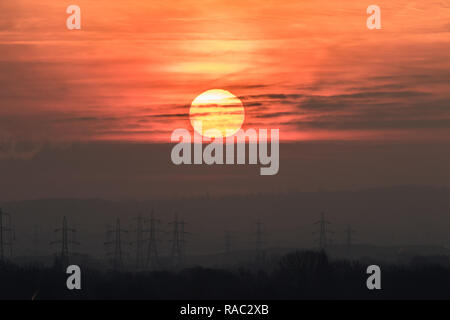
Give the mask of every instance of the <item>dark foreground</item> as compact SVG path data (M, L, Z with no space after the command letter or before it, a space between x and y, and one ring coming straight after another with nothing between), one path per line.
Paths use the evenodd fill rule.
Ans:
M382 271L381 282L382 290L367 290L366 281L369 276L366 272L367 265L360 262L340 261L330 261L323 252L306 252L296 252L283 256L272 271L251 271L243 268L233 271L195 267L176 271L159 271L132 273L94 270L90 269L84 270L82 266L82 289L69 291L66 286L67 275L62 267L44 268L35 266L21 267L10 264L0 265L0 299L129 299L233 299L376 299L450 299L450 267L429 262L412 263L404 266L380 265Z

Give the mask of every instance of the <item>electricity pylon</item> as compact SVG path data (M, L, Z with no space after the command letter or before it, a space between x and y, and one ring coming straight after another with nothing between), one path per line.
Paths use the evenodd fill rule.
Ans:
M232 253L234 249L233 248L234 244L232 231L226 230L224 234L224 247L223 264L225 265L229 264L232 260Z
M264 248L265 244L264 235L265 231L264 228L264 224L260 221L259 217L256 224L256 262L257 266L261 266L264 263L265 259L265 250Z
M136 270L141 270L144 266L144 254L143 256L144 243L145 239L144 238L144 233L148 230L144 230L143 223L143 218L141 214L140 214L133 220L136 220L136 229L132 231L134 231L136 235L136 240L130 243L135 246L136 252Z
M147 256L145 266L153 270L159 266L158 246L159 236L158 238L160 221L159 219L155 219L153 209L150 216L151 217L147 220L148 224L148 230L147 228L148 235L148 239Z
M122 234L128 234L128 230L121 229L120 220L121 219L117 219L115 227L107 231L107 240L104 245L114 245L114 249L113 252L108 252L107 255L113 255L112 261L112 265L114 270L122 270L124 267L123 254L124 256L123 247Z
M38 225L35 224L33 228L33 238L32 236L34 248L34 254L36 257L39 256L40 251L39 250L39 229Z
M4 262L6 259L6 247L9 247L9 256L12 257L12 249L13 231L11 227L11 216L0 208L0 262Z
M346 229L346 244L348 249L350 249L352 247L354 239L353 235L356 231L354 229L353 230L349 224Z
M54 230L55 234L61 233L61 240L56 240L51 242L50 244L61 244L61 248L57 256L60 260L60 264L67 265L69 264L70 257L69 244L74 244L78 245L79 244L75 239L76 229L68 227L66 216L63 217L62 227ZM72 239L69 239L69 234L72 234Z
M186 245L185 236L188 232L185 232L185 222L178 220L178 216L179 215L175 214L174 221L169 223L172 227L172 247L171 256L174 266L179 268L183 266L184 262L185 254L185 249Z
M15 227L10 220L10 229L11 229L9 233L9 244L10 242L9 249L9 253L11 259L13 256L13 241L17 240L16 239Z
M353 253L352 247L353 245L354 239L353 235L356 231L352 229L350 225L348 225L346 231L346 238L347 252L349 257L352 257Z
M224 239L225 249L225 255L229 256L231 254L232 250L233 241L231 232L229 231L225 231Z
M333 232L329 230L329 226L331 223L325 219L325 215L323 211L321 214L320 220L314 223L314 224L319 226L319 230L318 232L314 232L315 234L319 233L318 244L320 250L326 250L328 246L331 242L331 239L327 236Z

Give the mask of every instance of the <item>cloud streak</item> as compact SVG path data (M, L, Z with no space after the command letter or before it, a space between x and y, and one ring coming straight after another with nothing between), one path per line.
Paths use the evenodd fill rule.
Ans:
M131 0L126 4L100 0L95 2L82 0L77 4L82 8L83 30L73 33L64 28L65 5L49 0L40 1L19 0L0 4L0 129L16 141L37 140L74 141L111 140L167 142L173 129L183 127L191 130L188 116L190 103L199 93L214 88L223 88L242 98L246 111L244 127L280 128L282 139L297 141L307 139L346 139L338 132L344 130L359 131L362 140L369 131L383 140L383 130L401 131L399 138L413 139L417 130L427 130L427 138L449 129L448 102L450 98L450 59L449 8L444 2L422 3L418 1L381 1L383 30L371 32L365 26L365 8L358 2L346 0L337 4L322 0L313 4L290 0L282 3L272 0L263 2L213 0L209 7L187 0L168 4Z

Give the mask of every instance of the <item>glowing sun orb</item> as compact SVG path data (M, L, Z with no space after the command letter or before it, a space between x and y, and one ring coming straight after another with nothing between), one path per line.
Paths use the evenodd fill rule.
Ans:
M240 99L228 91L220 89L214 89L210 90L207 90L196 97L191 104L189 117L192 125L195 131L202 136L210 138L225 137L235 134L241 127L244 121L245 115L244 107Z

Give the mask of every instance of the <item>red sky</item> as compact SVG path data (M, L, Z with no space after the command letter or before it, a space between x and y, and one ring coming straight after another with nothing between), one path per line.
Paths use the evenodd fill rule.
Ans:
M450 1L413 1L393 0L376 2L381 8L382 30L368 30L366 26L366 8L372 1L273 1L217 1L158 1L130 0L126 1L86 0L65 1L47 0L17 0L0 2L0 137L3 142L15 141L67 143L78 141L108 140L158 142L168 142L172 131L177 128L190 128L188 117L190 102L201 92L215 88L229 90L243 100L246 112L245 128L280 128L281 140L387 140L424 141L449 140L450 129ZM65 28L66 9L71 3L81 6L82 31L70 31Z

